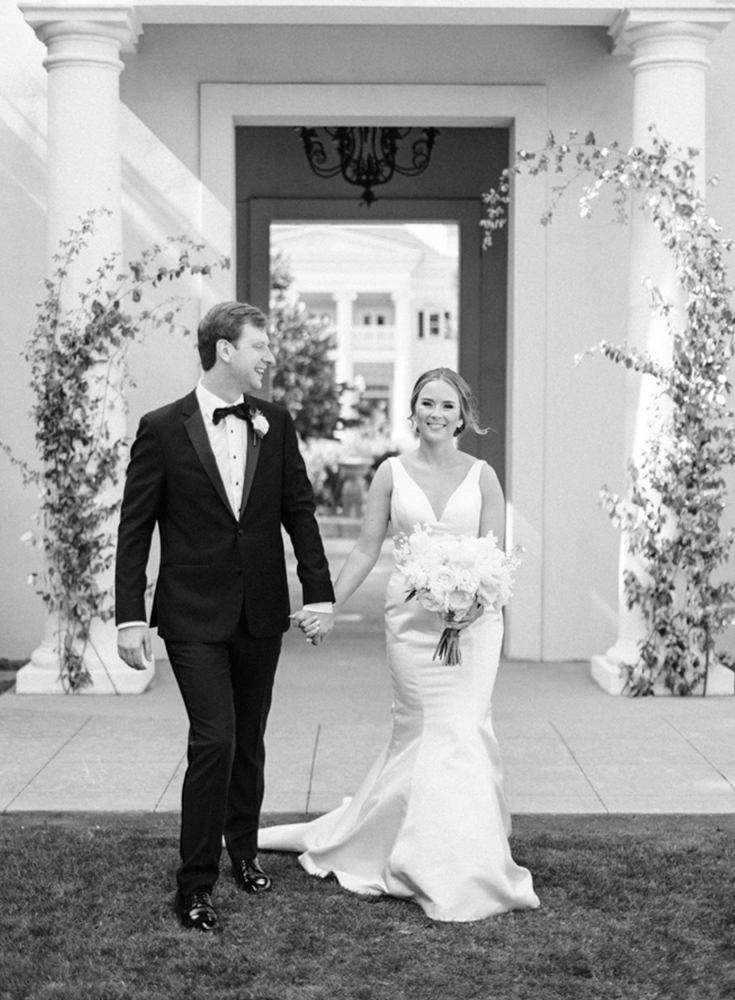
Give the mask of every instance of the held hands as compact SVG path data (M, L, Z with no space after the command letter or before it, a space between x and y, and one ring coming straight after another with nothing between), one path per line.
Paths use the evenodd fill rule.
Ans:
M131 625L123 627L118 630L118 654L127 665L136 670L145 670L152 660L152 647L150 634L146 625Z
M290 617L299 627L306 637L307 641L317 646L321 643L332 630L334 626L334 614L326 612L308 611L302 608L299 612L294 613Z

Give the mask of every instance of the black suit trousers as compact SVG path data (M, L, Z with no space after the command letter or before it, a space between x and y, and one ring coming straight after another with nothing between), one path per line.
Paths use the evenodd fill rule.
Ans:
M265 730L272 697L273 682L282 643L282 635L256 639L245 629L244 614L234 635L226 642L212 644L166 640L166 647L189 717L188 764L182 792L181 863L177 873L178 889L185 894L202 885L212 889L218 878L223 836L232 861L256 857L259 820L264 791Z

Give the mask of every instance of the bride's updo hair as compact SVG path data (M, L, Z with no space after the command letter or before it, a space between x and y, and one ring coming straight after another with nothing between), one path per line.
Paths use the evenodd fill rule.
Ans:
M410 404L411 417L415 416L417 401L422 391L427 384L433 381L444 381L454 389L459 399L461 420L455 432L455 437L469 428L478 434L483 435L487 433L487 429L480 426L476 400L467 382L456 372L451 369L440 367L425 372L419 377L414 386L411 397Z

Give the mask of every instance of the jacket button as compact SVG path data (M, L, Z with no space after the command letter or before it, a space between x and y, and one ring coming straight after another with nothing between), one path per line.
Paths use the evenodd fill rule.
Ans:
M239 528L237 532L238 536L243 536L244 534L244 530Z
M235 573L238 575L241 575L242 573L242 569L239 567L235 569Z

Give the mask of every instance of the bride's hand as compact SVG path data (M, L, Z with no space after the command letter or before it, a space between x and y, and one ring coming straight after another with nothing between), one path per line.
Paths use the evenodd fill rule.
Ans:
M484 611L484 606L477 600L467 613L466 617L460 621L452 623L452 627L462 630L466 628L480 617Z
M334 623L334 614L306 610L302 608L299 612L290 615L291 619L297 624L306 637L307 641L316 646L320 644L332 630Z

